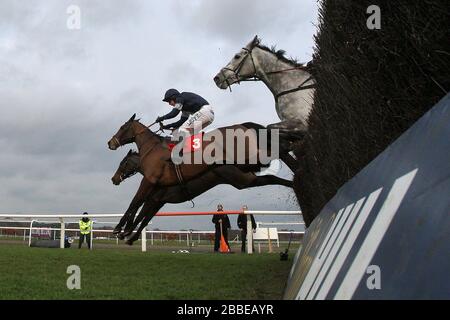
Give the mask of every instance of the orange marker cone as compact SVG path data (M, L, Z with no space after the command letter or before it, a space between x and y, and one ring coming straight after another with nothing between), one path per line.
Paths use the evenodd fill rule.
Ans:
M223 233L222 226L222 222L220 222L221 237L220 238L220 246L219 251L222 253L226 253L230 252L230 250L224 238Z

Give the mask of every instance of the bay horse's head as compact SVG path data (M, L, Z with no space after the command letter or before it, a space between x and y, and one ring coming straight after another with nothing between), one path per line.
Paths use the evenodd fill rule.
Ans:
M108 145L109 149L114 150L116 150L121 146L131 143L135 142L135 138L140 133L136 133L136 128L135 123L139 123L136 119L135 121L136 114L134 114L128 121L123 124L115 135L108 141Z
M120 163L120 164L114 175L111 179L114 185L119 185L121 182L139 172L140 168L140 157L138 153L130 149L128 153Z
M235 54L231 61L223 68L220 71L214 78L216 85L221 89L225 89L229 88L232 84L252 78L256 77L257 70L256 69L254 58L252 54L253 49L260 44L260 39L256 35L253 40L246 46L242 50Z

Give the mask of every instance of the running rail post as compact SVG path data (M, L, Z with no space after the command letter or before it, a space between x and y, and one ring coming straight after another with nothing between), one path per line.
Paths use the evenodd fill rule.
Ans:
M92 246L93 244L93 239L94 235L93 231L94 229L93 224L94 226L94 221L92 220L91 230L90 233L91 233L90 240L90 250L94 249L93 248Z
M64 249L65 239L65 224L63 218L60 218L60 222L61 226L60 230L60 248L63 249Z
M247 215L244 210L244 214L246 214L247 226L246 225L247 231L246 237L247 243L247 253L249 254L253 254L253 236L252 221L250 215Z
M146 233L146 228L145 226L141 233L142 250L142 252L146 252L147 251L146 240L147 240Z
M32 220L30 223L29 237L28 246L31 247L31 238L32 228L33 222L36 220ZM25 228L24 231L25 233Z

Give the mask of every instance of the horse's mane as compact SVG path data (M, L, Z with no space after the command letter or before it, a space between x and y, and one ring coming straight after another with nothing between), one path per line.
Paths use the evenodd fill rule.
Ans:
M280 60L287 63L292 65L295 67L299 67L304 66L304 64L297 62L299 61L295 58L291 58L293 57L287 58L286 55L286 51L281 49L277 49L275 44L274 46L269 47L265 45L259 44L258 43L257 47L268 52L272 53Z

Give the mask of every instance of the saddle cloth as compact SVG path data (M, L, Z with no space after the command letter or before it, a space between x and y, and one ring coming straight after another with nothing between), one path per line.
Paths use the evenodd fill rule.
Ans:
M183 153L189 153L198 151L202 150L202 146L203 132L190 136L185 140L183 148ZM170 150L171 152L176 145L175 143L169 143L168 145Z

